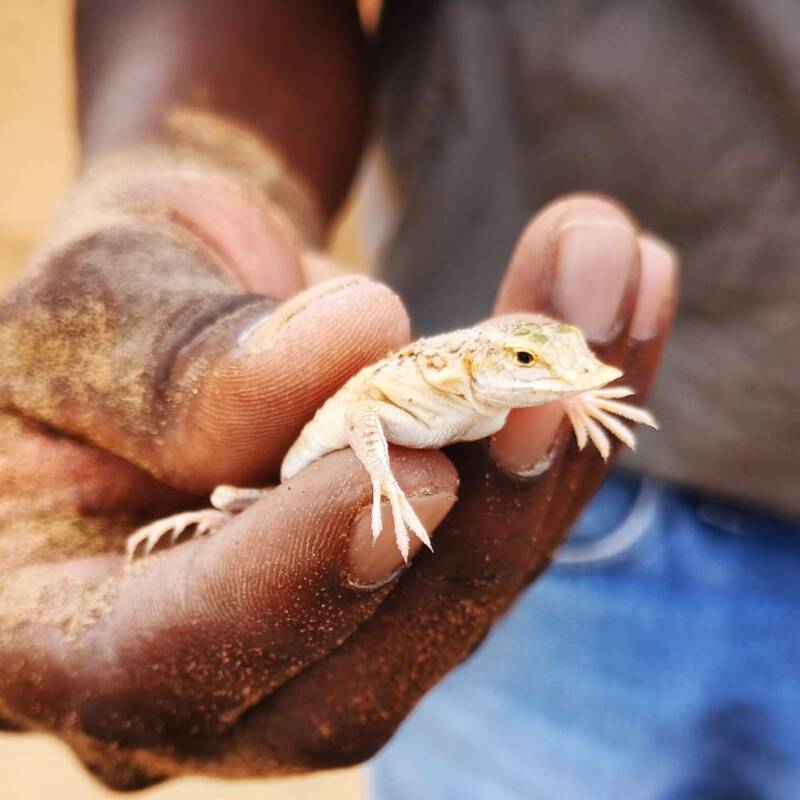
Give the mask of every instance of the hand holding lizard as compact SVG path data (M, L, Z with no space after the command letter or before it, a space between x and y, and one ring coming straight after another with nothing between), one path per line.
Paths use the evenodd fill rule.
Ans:
M408 570L385 583L403 565L398 553L371 549L369 480L351 452L334 453L315 464L232 523L223 536L186 543L140 567L126 568L121 546L127 534L145 519L197 505L197 495L220 483L251 485L273 481L283 454L318 406L355 372L408 340L407 318L396 296L377 284L355 279L312 303L288 325L274 329L274 305L303 287L320 262L286 239L269 218L241 205L221 188L213 215L194 214L176 193L163 193L160 211L114 208L113 220L48 251L6 298L0 310L0 394L4 407L1 460L6 489L0 538L4 579L0 599L0 709L12 725L56 732L109 784L127 788L185 772L262 775L352 763L367 756L384 742L423 693L472 650L528 581L539 571L603 476L604 464L594 453L578 453L561 427L561 413L546 406L514 412L491 445L459 445L448 452L393 450L393 473L430 531L458 503L436 533L436 556L418 555ZM666 332L674 291L674 259L664 248L639 235L626 213L602 199L574 197L546 209L525 231L498 299L497 313L541 311L581 325L604 360L619 365L638 391L647 388ZM210 218L267 253L256 268L242 269L241 248L221 248ZM558 436L550 468L533 481L508 477L536 462ZM602 286L581 285L597 269Z

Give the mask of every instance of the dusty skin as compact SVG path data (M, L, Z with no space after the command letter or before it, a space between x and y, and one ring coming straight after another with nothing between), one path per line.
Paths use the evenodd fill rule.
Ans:
M88 765L112 785L131 787L184 771L222 775L281 774L346 764L364 758L387 738L424 691L479 643L492 621L542 568L580 506L600 480L605 467L597 454L579 451L563 431L550 470L534 481L514 480L492 464L485 443L458 446L446 452L460 475L459 502L436 534L436 555L420 554L408 574L369 594L347 587L345 562L353 509L367 508L372 498L368 479L350 453L335 453L310 467L273 494L269 511L256 505L214 539L189 543L128 569L121 554L124 537L145 519L197 505L197 498L163 485L140 467L154 464L165 433L155 422L161 410L177 415L196 401L192 383L177 382L167 395L122 379L118 391L113 386L114 331L124 318L137 322L136 306L150 294L147 285L128 284L123 304L112 286L99 293L74 291L69 315L50 299L54 278L46 269L14 294L13 308L26 308L40 323L27 340L7 305L1 324L18 335L3 384L9 411L4 425L10 452L27 454L3 463L4 483L21 488L35 474L42 489L5 500L2 544L4 583L0 607L4 650L0 667L3 714L16 725L58 731ZM407 494L456 491L455 474L440 453L392 451L392 468ZM634 387L647 384L661 341L629 342L625 332L603 350L603 358L621 365ZM44 329L78 355L86 381L65 368L71 362L56 350L43 362L33 341ZM138 376L160 375L143 322L141 340L129 355L130 369ZM219 323L221 341L231 341L232 320L246 307L270 302L249 297ZM298 521L289 502L298 493L319 499L311 513ZM113 455L101 443L111 439L109 420L127 430L126 445ZM69 257L74 281L93 259ZM20 377L27 372L38 380L25 395ZM70 424L69 435L53 429L53 415ZM88 308L85 325L73 323Z
M0 400L3 410L0 474L6 490L0 508L0 567L4 576L0 606L0 713L11 727L54 732L100 777L114 787L133 788L187 772L239 777L287 774L357 762L380 747L422 695L480 642L491 624L543 566L606 469L597 453L580 453L562 426L549 470L534 480L520 479L497 467L485 441L437 452L392 450L392 469L408 497L461 498L435 534L436 554L419 553L409 570L372 592L354 588L349 574L352 531L373 500L368 478L351 453L335 453L320 460L235 520L222 536L184 544L131 568L122 557L124 538L141 523L196 505L219 482L258 485L275 482L282 456L319 405L354 373L406 341L409 334L401 302L384 287L362 281L330 296L286 326L259 353L245 352L238 345L241 332L264 322L280 301L241 290L217 249L181 218L112 207L115 222L46 252L0 303ZM647 388L663 341L671 302L663 302L655 335L643 340L628 335L639 297L639 262L630 265L610 338L594 349L603 360L619 366L637 391ZM547 299L528 289L512 293L531 310L547 306ZM327 335L308 336L311 320ZM498 312L519 311L500 302Z
M53 207L74 173L75 149L73 126L71 53L68 32L71 26L72 3L41 3L32 14L30 5L10 0L0 0L0 95L3 99L3 120L0 126L0 174L4 179L0 196L0 286L4 291L48 223ZM52 736L8 734L0 735L0 791L9 798L57 797L63 800L99 800L113 796L82 769L73 755ZM312 800L322 796L330 800L353 800L362 796L360 770L352 769L299 778L244 781L234 785L201 778L180 779L158 789L157 796L166 800L217 800L222 793L227 798L270 800ZM14 566L5 558L14 557L16 565L31 557L39 543L22 536L0 536L2 570ZM80 481L61 486L49 485L44 475L35 485L40 498L28 493L24 501L41 507L59 503L52 499L60 493L72 497ZM333 251L349 263L356 263L351 215L334 235ZM83 542L88 547L103 547L102 530L92 533L85 518L79 527L72 515L64 539L76 534L73 544ZM6 484L0 504L4 526L8 523L9 496L17 496L18 486L11 490ZM0 455L4 479L9 476L5 435L0 441ZM112 497L116 488L105 479L97 489ZM61 442L75 451L86 448L68 438ZM26 453L24 462L31 465L42 463ZM32 437L31 447L38 447L39 437ZM18 437L13 446L22 445Z

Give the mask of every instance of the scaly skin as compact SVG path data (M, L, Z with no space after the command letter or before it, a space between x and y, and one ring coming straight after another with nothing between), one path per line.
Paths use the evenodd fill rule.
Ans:
M388 443L414 448L437 448L487 437L502 428L511 409L562 402L581 450L590 438L606 460L612 447L604 428L631 448L635 447L635 435L618 417L656 427L648 411L619 401L633 392L625 387L604 388L623 373L595 358L578 328L544 318L460 330L417 341L358 372L320 408L285 456L281 470L281 481L287 481L311 463L336 450L351 447L371 478L373 489L372 535L375 540L382 531L381 499L389 500L397 545L405 559L409 551L409 530L430 548L429 537L391 471ZM220 486L211 495L212 509L175 515L143 527L128 538L127 552L131 558L143 542L145 555L169 532L173 541L192 525L197 536L216 531L235 513L255 502L266 490Z

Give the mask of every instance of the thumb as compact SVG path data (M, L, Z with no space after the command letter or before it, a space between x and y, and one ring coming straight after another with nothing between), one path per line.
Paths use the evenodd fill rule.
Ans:
M0 706L13 718L39 727L72 726L115 745L190 742L193 736L229 728L247 709L334 649L372 614L394 584L388 584L405 566L396 547L387 511L387 531L373 544L370 525L372 498L370 479L351 452L341 452L319 461L289 483L279 486L209 539L195 539L127 569L120 554L43 563L7 574L8 591L0 599L3 645L0 649ZM435 452L397 451L392 459L398 480L431 532L455 502L456 473L443 454ZM49 586L53 591L33 606L20 599L30 597L30 587Z
M386 287L356 277L313 289L310 296L293 298L288 312L271 299L241 291L205 244L183 228L159 221L126 219L110 225L47 256L0 302L0 402L26 415L90 441L127 458L176 485L202 492L221 482L245 484L272 477L284 453L310 416L352 373L408 339L408 319L398 298Z

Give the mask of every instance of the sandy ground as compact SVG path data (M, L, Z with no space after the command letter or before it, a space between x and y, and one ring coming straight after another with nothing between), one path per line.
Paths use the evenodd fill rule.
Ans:
M71 177L75 163L75 138L72 116L73 79L70 63L70 27L71 3L67 0L0 0L0 285L8 282L24 262L26 254L43 230ZM83 772L67 749L55 741L43 736L0 735L0 797L4 800L88 800L118 796L103 790ZM353 769L314 777L285 780L226 783L203 779L179 780L136 796L151 800L202 800L258 798L262 800L356 800L363 796L361 771ZM353 232L355 214L351 211L344 215L330 246L336 255L353 263L360 262Z

